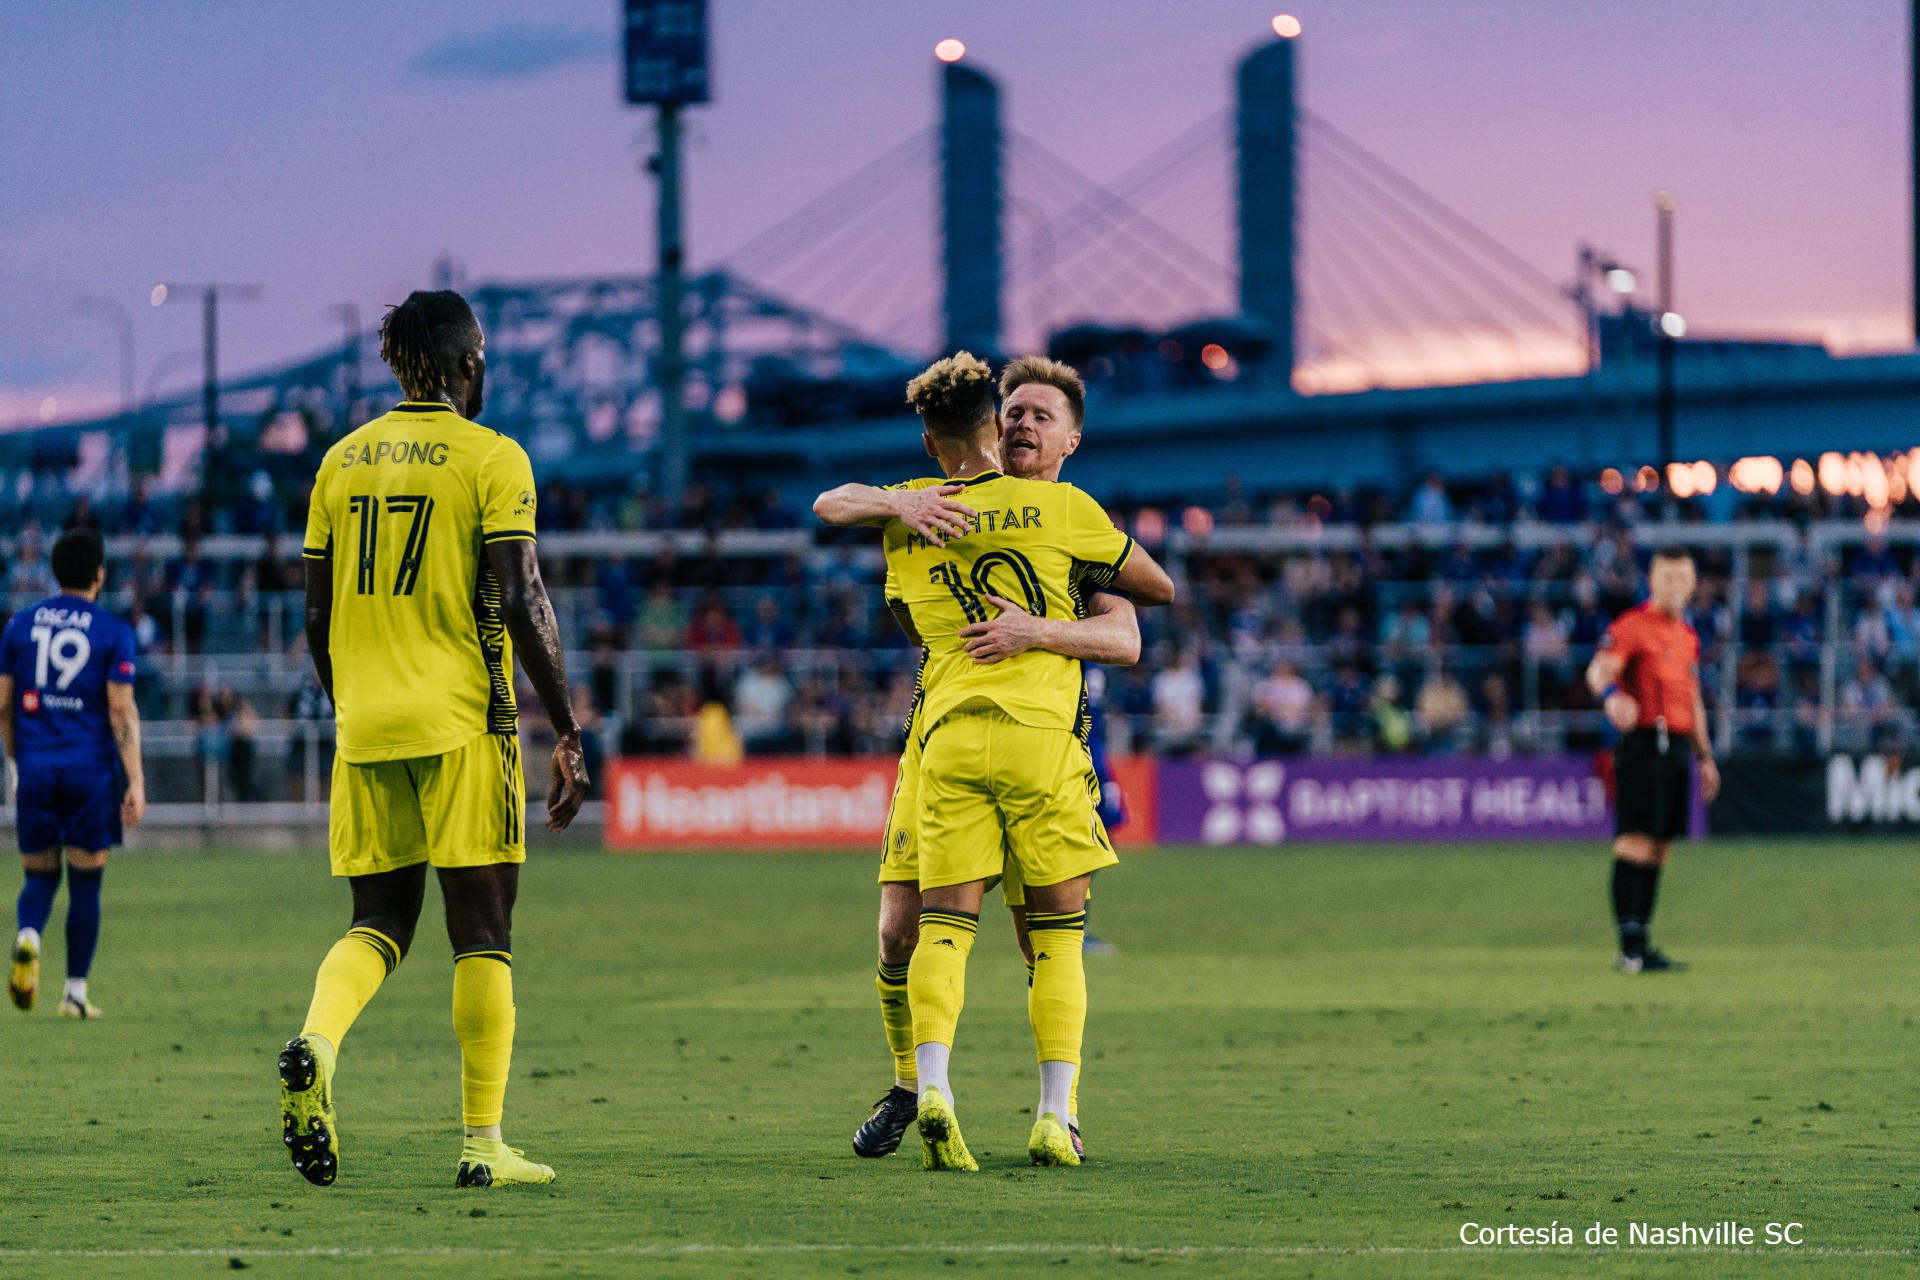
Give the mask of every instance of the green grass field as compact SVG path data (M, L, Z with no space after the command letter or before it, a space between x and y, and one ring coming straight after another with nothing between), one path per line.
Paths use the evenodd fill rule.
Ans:
M0 1276L101 1275L563 1275L1136 1274L1376 1276L1913 1275L1920 1232L1920 995L1913 944L1920 921L1920 861L1911 845L1723 843L1684 851L1665 889L1657 936L1694 971L1626 979L1610 970L1602 852L1536 848L1137 855L1100 881L1094 922L1122 951L1088 961L1094 998L1081 1107L1094 1162L1079 1170L1033 1170L1023 1160L1035 1084L1021 970L1005 919L982 921L953 1078L981 1175L924 1175L916 1153L868 1163L850 1155L849 1134L889 1078L871 983L874 889L866 856L619 858L578 850L537 850L525 876L515 944L519 1029L507 1137L560 1172L554 1188L456 1192L458 1061L449 1015L450 955L431 896L419 943L347 1040L337 1085L344 1137L341 1181L321 1191L293 1173L278 1141L274 1055L303 1013L315 964L346 923L346 895L316 855L128 855L112 865L95 993L109 1020L87 1025L0 1009ZM1461 1224L1673 1224L1803 1222L1805 1245L1743 1252L1608 1248L1462 1250ZM58 993L59 916L47 957Z

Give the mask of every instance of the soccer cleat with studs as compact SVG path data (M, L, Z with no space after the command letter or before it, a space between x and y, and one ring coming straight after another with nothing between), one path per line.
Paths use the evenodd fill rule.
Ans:
M38 944L29 938L19 939L12 951L8 991L9 997L14 1005L23 1011L31 1011L36 1000L40 963Z
M467 1137L464 1143L456 1176L456 1186L460 1188L486 1188L517 1185L536 1185L554 1182L554 1169L525 1159L523 1150L509 1147L501 1140Z
M282 1095L283 1139L296 1170L312 1184L326 1187L335 1181L338 1171L338 1140L336 1116L330 1100L334 1055L320 1039L303 1035L288 1041L278 1057L278 1069Z
M81 1020L95 1020L104 1017L103 1010L83 998L78 998L69 994L64 993L56 1011L60 1017Z
M951 1104L938 1089L928 1088L918 1105L917 1125L923 1144L923 1167L929 1171L955 1170L962 1171L978 1171L979 1166L967 1147L960 1132L957 1117Z
M915 1121L917 1114L917 1099L914 1091L895 1085L871 1109L868 1117L853 1136L853 1150L860 1158L880 1158L896 1153L907 1130Z
M1073 1136L1066 1125L1053 1112L1045 1112L1037 1119L1031 1132L1028 1150L1031 1163L1038 1166L1076 1167L1081 1163L1081 1156Z

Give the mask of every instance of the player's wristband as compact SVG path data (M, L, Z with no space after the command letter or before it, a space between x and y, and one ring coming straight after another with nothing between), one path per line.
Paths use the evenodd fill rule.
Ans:
M1616 682L1611 682L1602 689L1600 696L1603 703L1615 695L1623 692L1620 685Z

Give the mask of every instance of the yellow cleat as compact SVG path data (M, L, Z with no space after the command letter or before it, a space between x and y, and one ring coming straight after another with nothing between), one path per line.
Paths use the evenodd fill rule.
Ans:
M95 1020L104 1017L103 1011L86 999L63 995L57 1009L58 1017L82 1020Z
M331 1085L336 1063L336 1052L323 1038L304 1034L288 1041L278 1059L282 1098L283 1138L296 1170L311 1183L321 1186L332 1185L338 1173L338 1137L336 1117L331 1099Z
M1076 1151L1067 1127L1053 1112L1045 1112L1035 1122L1030 1136L1028 1149L1031 1163L1038 1166L1055 1166L1078 1167L1082 1159Z
M509 1147L502 1140L467 1137L463 1145L455 1185L460 1188L547 1184L555 1180L554 1170L550 1167L527 1160L522 1150Z
M946 1170L979 1171L977 1162L971 1155L961 1134L956 1114L951 1103L936 1089L929 1087L921 1097L918 1110L917 1123L923 1144L923 1167L930 1171Z
M34 1008L39 978L40 956L37 942L23 938L17 942L13 951L8 986L9 997L14 1005L25 1012Z

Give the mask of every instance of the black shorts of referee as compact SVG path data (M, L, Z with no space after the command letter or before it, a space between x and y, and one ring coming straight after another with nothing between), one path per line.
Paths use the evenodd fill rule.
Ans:
M1641 728L1622 735L1615 749L1615 835L1640 835L1662 843L1688 836L1690 824L1693 751L1689 739L1652 728Z

